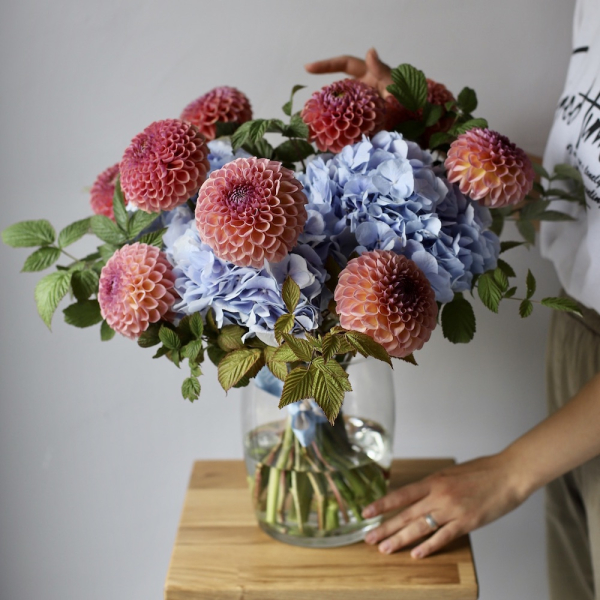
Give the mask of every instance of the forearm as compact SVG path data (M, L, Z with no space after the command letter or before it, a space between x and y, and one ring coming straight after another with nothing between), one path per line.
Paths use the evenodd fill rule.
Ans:
M513 484L517 495L524 499L539 488L590 459L600 454L600 374L598 374L575 396L563 407L517 440L499 455L512 464L514 476Z

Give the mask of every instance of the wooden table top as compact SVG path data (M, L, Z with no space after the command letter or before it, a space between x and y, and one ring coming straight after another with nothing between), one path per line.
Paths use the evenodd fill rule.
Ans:
M479 594L469 537L464 536L439 553L421 560L411 559L408 549L389 555L380 554L376 547L360 543L340 548L326 549L301 548L281 543L269 537L257 525L247 485L244 461L197 461L193 468L165 584L165 600L296 600L475 600ZM391 487L395 488L423 477L454 462L450 459L411 459L393 461Z

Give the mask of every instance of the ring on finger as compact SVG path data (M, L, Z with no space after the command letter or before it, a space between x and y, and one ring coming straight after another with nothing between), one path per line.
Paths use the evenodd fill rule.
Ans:
M432 513L427 513L424 517L425 520L430 529L433 531L437 530L439 528L439 524L437 522L431 514Z

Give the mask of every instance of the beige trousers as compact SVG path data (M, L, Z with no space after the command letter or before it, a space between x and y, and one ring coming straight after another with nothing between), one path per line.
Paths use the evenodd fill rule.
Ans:
M597 457L547 485L546 496L547 530L547 549L551 600L591 600L600 599L600 457ZM582 306L583 318L556 311L552 317L546 355L548 408L551 414L570 400L600 369L600 315Z

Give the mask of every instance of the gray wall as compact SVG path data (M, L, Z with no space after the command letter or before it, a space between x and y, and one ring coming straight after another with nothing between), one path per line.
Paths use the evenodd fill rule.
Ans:
M304 83L312 90L334 79L310 77L303 72L303 62L344 52L361 55L373 44L390 63L412 62L457 92L466 84L479 91L481 116L530 152L541 154L569 57L572 0L357 1L353 0L282 2L255 0L251 2L135 1L13 0L0 6L1 115L0 228L23 219L48 218L59 228L88 214L86 190L100 171L119 160L130 139L153 120L176 116L187 102L218 84L236 85L250 96L257 116L275 116L293 84ZM195 458L241 458L239 394L224 395L216 383L214 368L206 367L201 400L192 406L178 396L183 373L123 338L100 344L97 330L74 330L56 318L51 335L36 315L32 292L38 275L18 273L28 252L1 247L0 402L0 599L5 600L159 599L191 464ZM437 332L419 356L419 368L399 364L395 371L398 413L396 456L453 456L460 460L495 452L544 416L543 352L548 313L538 308L527 322L519 321L516 302L494 315L479 307L477 339L467 347L453 347ZM546 597L542 495L538 493L513 514L472 535L483 600L534 599ZM519 267L527 261L538 276L541 294L557 292L556 276L535 251L513 251L512 260Z

